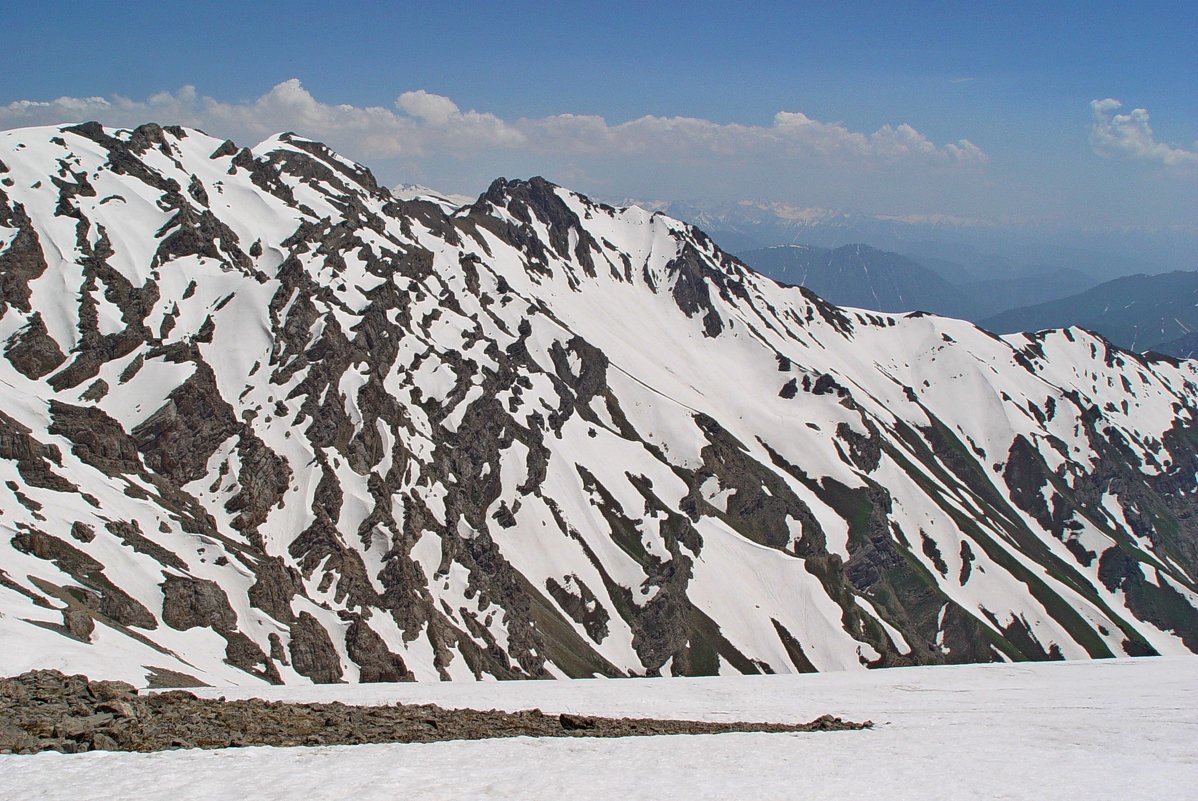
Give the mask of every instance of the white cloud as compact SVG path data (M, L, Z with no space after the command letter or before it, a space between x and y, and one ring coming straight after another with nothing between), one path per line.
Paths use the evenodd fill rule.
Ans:
M396 105L409 114L422 119L433 125L444 125L452 118L460 117L460 110L456 104L448 98L443 96L429 93L424 90L416 90L402 93L396 100Z
M398 95L394 108L326 104L313 97L298 80L291 78L251 102L231 103L199 95L191 85L139 101L121 97L61 98L47 102L19 100L0 107L0 127L61 123L95 119L107 125L130 126L149 121L195 126L215 135L255 141L281 130L292 130L323 141L352 157L360 159L431 155L470 158L499 150L523 152L535 156L647 156L665 164L700 158L740 158L833 164L845 169L904 163L947 168L985 165L986 153L967 140L938 145L908 124L885 125L873 132L853 131L841 123L817 121L800 112L779 111L769 126L718 123L699 118L646 116L613 125L600 116L568 114L506 120L490 113L462 109L449 98L418 89Z
M194 86L185 86L175 92L160 92L144 100L134 100L122 97L61 98L46 102L19 100L0 107L0 127L6 128L96 120L106 125L128 127L151 121L200 128L214 135L228 137L251 144L281 130L292 130L314 138L328 137L330 142L356 155L393 156L409 152L410 133L418 127L414 120L400 117L387 108L327 104L319 102L295 78L281 83L252 102L230 103L199 95Z
M1093 119L1091 129L1091 143L1096 153L1106 156L1121 156L1137 160L1153 162L1170 167L1190 165L1198 165L1198 151L1175 147L1156 141L1149 123L1149 114L1145 108L1137 108L1126 114L1114 113L1123 106L1117 99L1091 100Z
M830 160L852 164L896 162L913 160L936 165L982 165L988 159L982 150L966 140L938 147L908 124L886 125L871 134L852 131L842 124L817 121L800 112L778 112L770 126L752 126L734 123L722 124L699 118L645 116L612 126L601 117L564 114L535 119L522 119L515 123L532 144L548 150L574 153L651 154L665 161L701 155Z

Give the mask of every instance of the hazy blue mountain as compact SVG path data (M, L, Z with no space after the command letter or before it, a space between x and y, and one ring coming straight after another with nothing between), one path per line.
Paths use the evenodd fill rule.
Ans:
M1025 236L1013 231L1005 238L997 231L990 231L985 240L972 243L950 238L948 232L941 238L906 242L890 243L883 239L868 239L872 244L902 253L919 262L932 267L941 263L950 271L943 273L953 281L986 280L998 277L1012 278L1042 276L1063 270L1076 271L1094 279L1094 283L1134 274L1158 274L1178 269L1188 269L1194 262L1177 258L1166 260L1154 251L1134 245L1135 237L1130 237L1125 249L1131 252L1121 252L1113 248L1104 250L1098 247L1071 247L1035 241L1025 241Z
M1048 302L1004 312L980 321L982 327L1001 333L1038 330L1078 325L1101 334L1119 346L1138 351L1154 350L1175 355L1189 355L1181 351L1193 348L1192 332L1198 330L1198 272L1179 271L1155 276L1140 275L1128 276L1104 283L1078 294Z
M1198 331L1186 334L1176 339L1162 344L1155 348L1157 352L1169 354L1181 358L1198 358Z
M974 301L967 294L934 271L900 254L882 251L860 243L832 249L803 245L780 246L744 252L739 255L749 266L783 283L804 286L836 304L889 312L924 310L951 316L969 318L975 311Z
M972 300L978 317L991 316L1003 311L1034 305L1077 294L1098 285L1098 281L1081 271L1068 268L1059 268L1042 274L1020 275L976 281L958 285Z
M853 210L806 207L790 203L745 200L734 202L637 202L641 205L696 225L728 252L786 244L804 244L831 249L862 242L877 248L903 254L924 265L935 268L931 261L937 259L965 266L974 281L1015 276L1012 271L1041 275L1064 269L1079 270L1099 281L1134 274L1155 274L1198 267L1193 254L1198 252L1198 236L1189 231L1067 230L1032 222L1004 222L933 214L910 217L896 217ZM954 271L942 273L953 284L965 280Z

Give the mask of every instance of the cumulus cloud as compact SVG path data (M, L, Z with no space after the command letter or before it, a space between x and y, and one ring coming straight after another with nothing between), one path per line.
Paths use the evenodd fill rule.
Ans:
M429 93L424 90L416 90L402 93L396 100L396 105L408 114L419 118L433 125L446 125L451 119L460 117L460 109L453 101L446 97Z
M1091 129L1091 144L1098 154L1106 156L1118 156L1155 163L1170 167L1198 165L1198 151L1175 147L1156 141L1149 123L1149 114L1145 108L1137 108L1126 114L1115 113L1122 107L1122 103L1112 98L1091 101L1093 117Z
M666 163L699 157L809 160L858 167L902 163L949 168L985 165L986 153L967 140L938 145L908 124L885 125L873 132L854 131L839 122L823 122L796 111L780 111L769 125L722 124L700 118L647 116L614 124L599 116L564 113L543 117L506 120L489 112L464 111L450 98L421 90L407 91L397 96L393 107L364 107L318 101L296 78L280 83L252 102L231 103L200 95L193 86L157 94L140 101L122 97L59 98L51 101L18 100L0 107L0 128L95 119L107 125L131 126L150 120L198 127L216 135L255 140L284 129L322 140L351 156L361 159L434 155L468 158L499 150L549 156L598 156L645 155Z
M0 128L97 120L105 125L130 127L149 121L200 128L214 135L256 141L282 130L291 130L316 138L327 137L359 155L392 156L409 151L410 134L418 127L414 120L399 117L388 108L326 104L315 99L296 78L278 84L251 102L231 103L200 95L193 86L185 86L175 92L160 92L144 100L134 100L120 96L80 98L63 97L50 101L19 100L0 107Z
M982 165L988 160L984 152L967 140L938 146L909 125L885 126L870 134L853 131L841 124L817 121L800 112L778 112L770 126L753 126L734 123L722 124L699 118L646 116L612 126L603 117L563 114L534 119L521 119L515 123L531 145L547 150L579 153L652 154L666 160L702 155L813 158L860 164L914 160L937 165Z

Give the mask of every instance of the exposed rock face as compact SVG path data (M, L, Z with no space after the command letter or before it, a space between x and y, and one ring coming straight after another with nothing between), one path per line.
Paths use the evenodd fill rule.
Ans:
M164 599L163 604L162 620L170 627L183 631L196 627L209 627L218 631L232 630L236 627L237 619L223 590L215 582L176 576L167 576L162 585Z
M35 228L24 206L11 200L4 190L0 188L0 225L16 231L6 248L0 254L0 307L6 311L10 307L25 312L31 311L30 301L31 295L29 283L43 274L47 266L41 245Z
M73 636L84 641L90 641L92 633L95 629L95 622L93 617L85 611L68 607L63 613L63 627Z
M402 657L389 651L384 639L371 629L366 621L357 616L346 630L346 644L348 655L359 667L359 680L363 682L391 682L409 680L414 678L405 665Z
M48 335L40 314L34 312L26 326L11 337L4 351L4 355L20 373L31 379L38 379L54 370L64 362L66 358L57 342Z
M342 670L338 656L327 631L316 618L307 612L302 612L290 627L290 645L291 665L295 671L317 683L334 683L342 678Z
M1198 367L1121 351L1078 329L998 338L956 320L841 310L798 288L781 287L743 267L691 226L635 208L615 210L539 180L498 180L471 206L396 200L363 169L314 142L282 134L249 151L194 131L149 125L128 132L88 125L0 133L0 158L9 171L0 199L0 520L0 626L18 642L58 637L54 659L85 668L98 648L119 677L160 684L771 672L998 659L1076 658L1198 650L1198 486Z

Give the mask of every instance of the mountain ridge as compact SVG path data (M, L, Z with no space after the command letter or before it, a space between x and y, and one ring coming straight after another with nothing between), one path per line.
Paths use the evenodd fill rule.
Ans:
M659 213L599 204L539 179L495 182L469 207L394 198L364 169L313 141L282 133L249 150L187 129L148 125L125 131L85 125L0 132L0 377L3 381L0 636L13 644L0 663L11 674L49 659L119 679L217 683L775 672L904 664L1182 652L1198 649L1198 543L1192 519L1197 366L1123 352L1078 329L999 339L959 320L836 308L805 289L780 287L718 249L703 232Z

